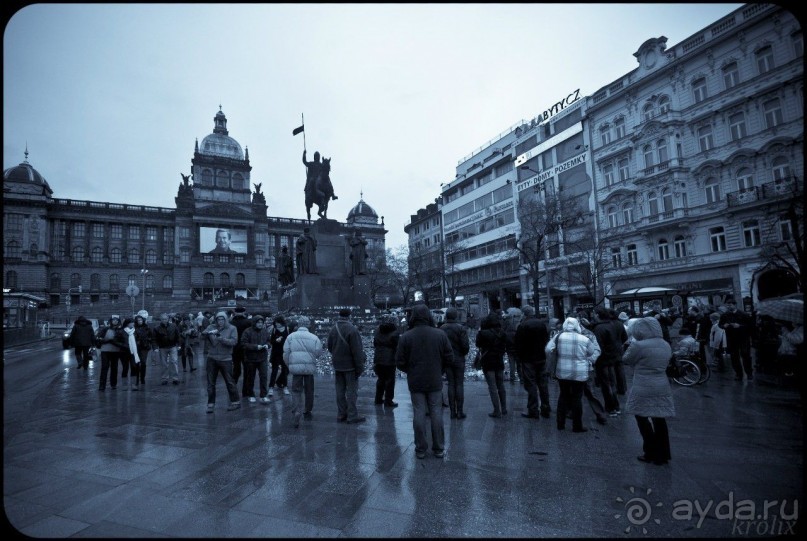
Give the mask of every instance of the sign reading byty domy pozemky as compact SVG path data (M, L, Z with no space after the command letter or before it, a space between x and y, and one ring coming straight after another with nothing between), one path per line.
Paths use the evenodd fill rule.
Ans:
M567 170L582 164L586 163L588 152L584 150L584 152L552 167L543 171L538 172L538 174L534 176L524 180L517 184L517 188L519 192L529 187L534 186Z

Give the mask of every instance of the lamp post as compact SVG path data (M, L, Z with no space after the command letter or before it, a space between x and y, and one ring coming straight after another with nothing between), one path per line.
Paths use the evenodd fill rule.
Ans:
M553 311L551 301L551 297L549 281L548 255L545 248L544 253L546 294L547 314L547 318L553 317ZM523 170L529 171L537 175L541 174L527 165L522 165L519 167ZM544 195L544 200L546 203L546 190L545 181L538 186L539 190L543 191Z
M146 275L149 271L144 268L140 270L142 277L142 299L141 310L144 310L145 304L145 289L146 291L145 283L145 279Z

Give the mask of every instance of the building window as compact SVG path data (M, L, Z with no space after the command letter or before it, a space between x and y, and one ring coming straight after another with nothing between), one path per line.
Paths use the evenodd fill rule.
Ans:
M652 119L653 117L653 105L649 103L644 106L643 111L643 117L644 121L648 121Z
M36 243L32 243L30 246L30 253L32 257L35 257L37 255L38 251L38 246Z
M14 213L15 214L8 214L6 219L7 229L10 231L21 231L23 223L23 215Z
M704 152L714 148L714 142L712 132L712 127L708 125L702 127L698 129L698 138L700 151Z
M669 247L666 239L660 239L658 245L658 260L663 261L669 259Z
M214 256L211 254L203 254L203 262L206 263L213 263L214 261Z
M618 248L612 248L611 251L612 265L614 268L618 268L622 267L621 250Z
M223 170L218 170L216 173L216 187L221 188L228 188L230 184L227 172Z
M230 280L230 275L227 273L221 273L220 276L220 285L223 287L228 287L231 285Z
M92 237L95 238L103 238L104 236L104 224L100 223L93 223L92 226Z
M157 227L151 226L147 226L145 229L145 233L146 237L145 240L150 241L156 241L157 239Z
M686 257L687 253L686 248L686 243L684 237L679 235L675 237L674 242L674 252L676 258L681 258Z
M75 238L83 238L85 235L85 223L81 222L74 222L72 225L72 236Z
M738 66L736 62L732 62L723 67L723 78L726 91L727 90L739 84L739 71Z
M616 139L620 139L626 135L625 119L622 117L615 119L614 123L615 131L615 135Z
M257 251L255 255L256 261L256 265L264 265L265 263L265 253L262 251Z
M153 265L157 263L157 258L156 251L152 249L150 249L146 251L145 256L145 263L151 265Z
M245 262L245 258L243 255L239 255L237 253L234 257L234 263L237 264L244 264Z
M174 239L174 228L172 227L163 227L163 238L164 242L169 243L173 243Z
M123 239L123 229L122 225L118 224L110 224L110 238L115 239Z
M711 177L705 181L706 203L715 203L721 201L721 196L720 187L718 179L714 177Z
M180 235L180 239L189 239L190 237L190 228L188 227L180 227L179 230Z
M634 220L633 205L627 202L622 208L623 220L625 224L631 224Z
M20 258L20 246L17 241L11 240L13 241L8 242L6 246L5 257L12 258Z
M753 247L761 244L761 239L759 223L756 219L744 222L742 225L744 244L745 247Z
M102 248L98 247L94 247L91 252L91 262L96 263L102 263L103 261L103 252Z
M109 277L109 289L112 291L117 291L119 288L119 275L117 274L111 274Z
M140 230L139 226L129 226L128 231L129 234L128 237L131 240L139 240L140 236Z
M662 212L671 212L673 209L673 197L670 188L664 188L662 191Z
M235 173L233 176L232 183L233 189L240 190L245 189L245 183L244 179L241 174Z
M744 113L739 112L729 116L729 123L731 138L732 141L738 141L747 135L747 131L746 126Z
M174 256L172 252L166 250L163 254L163 264L165 265L169 265L173 264Z
M77 263L82 263L84 259L85 252L83 247L77 246L72 249L71 258L72 262Z
M657 193L653 191L648 194L649 215L654 216L659 214L659 201Z
M145 288L148 290L153 290L155 287L155 279L154 275L150 274L145 275Z
M609 144L611 141L611 137L610 126L607 124L600 128L601 141L603 146Z
M110 252L110 262L113 263L118 263L118 264L122 262L122 254L120 249L118 248L113 248Z
M723 227L715 227L710 229L709 228L709 233L712 252L721 252L726 250L726 239L724 229Z
M789 179L791 175L788 159L782 156L779 156L773 159L772 166L772 175L774 180L780 182Z
M783 123L782 110L780 104L779 99L773 99L764 103L763 107L764 111L766 128L770 129Z
M180 263L185 264L189 263L190 257L190 252L189 248L185 247L184 247L180 249Z
M742 168L737 171L737 183L739 191L745 191L751 189L753 186L753 178L751 174L751 170L748 168Z
M793 240L793 230L791 220L786 216L781 216L778 223L779 236L780 240L785 242Z
M213 176L212 171L208 169L204 169L201 174L201 184L204 186L213 186Z
M653 150L651 145L646 145L643 149L643 153L645 165L645 168L648 169L652 168L655 164L654 163L654 155Z
M619 226L618 219L618 212L616 206L609 206L607 210L607 214L609 226L613 228Z
M173 288L173 280L172 275L165 275L162 280L162 288L168 290L169 290Z
M204 273L203 280L203 286L206 287L213 287L214 285L214 277L213 273Z
M90 279L90 289L93 291L97 291L101 289L101 281L100 274L96 273L92 273Z
M81 275L78 273L73 273L71 274L70 283L70 287L73 288L78 288L81 284Z
M756 51L756 58L757 66L759 74L763 74L773 69L774 67L774 61L772 47L770 46L766 46Z
M662 114L667 113L670 109L670 101L668 97L667 96L663 96L658 99L659 113Z
M133 248L129 250L128 255L128 263L132 264L135 263L139 263L140 261L140 256L139 251L137 248Z
M627 158L618 161L618 165L619 179L621 181L627 181L629 177L629 163Z
M657 143L657 147L658 163L662 164L668 161L668 151L667 144L665 139L660 139Z
M230 256L228 255L230 254L220 254L218 258L218 261L221 263L229 263Z
M692 88L693 96L695 103L703 102L707 97L707 92L706 79L702 77L695 80L692 84Z
M803 37L802 32L798 31L791 34L791 38L794 50L795 56L798 57L803 56Z
M138 284L138 279L137 275L133 274L129 274L127 280L127 286L139 285Z
M59 273L52 273L50 276L50 291L57 291L61 289L61 279Z
M245 279L245 275L242 273L237 273L235 279L235 286L241 288L245 287L246 285Z
M630 244L626 247L627 259L627 265L632 266L638 265L638 252L637 248L635 244Z
M12 270L8 270L5 276L5 282L4 287L12 289L17 289L18 285L17 272Z
M603 169L606 186L610 186L614 184L614 170L613 165L610 164L603 167Z

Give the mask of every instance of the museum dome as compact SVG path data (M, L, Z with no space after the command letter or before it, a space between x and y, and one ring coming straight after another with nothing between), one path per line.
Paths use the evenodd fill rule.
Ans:
M26 147L25 154L25 161L16 166L5 169L3 175L4 189L8 183L22 183L45 187L47 193L52 194L52 190L44 177L34 168L28 162L28 151Z
M378 215L361 197L360 201L352 208L348 214L347 221L353 221L357 220L364 221L371 221L371 223L377 223Z
M213 132L204 138L198 148L200 154L224 157L240 160L244 160L244 153L240 145L236 140L229 136L226 126L227 121L226 117L220 108L214 118L214 128Z

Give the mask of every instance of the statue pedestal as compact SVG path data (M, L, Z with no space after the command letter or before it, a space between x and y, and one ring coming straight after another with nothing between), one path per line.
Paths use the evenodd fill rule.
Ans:
M345 266L346 254L346 242L342 234L341 224L335 220L320 219L312 224L311 231L317 242L316 259L316 268L319 276L329 279L343 278L347 276L347 271Z

